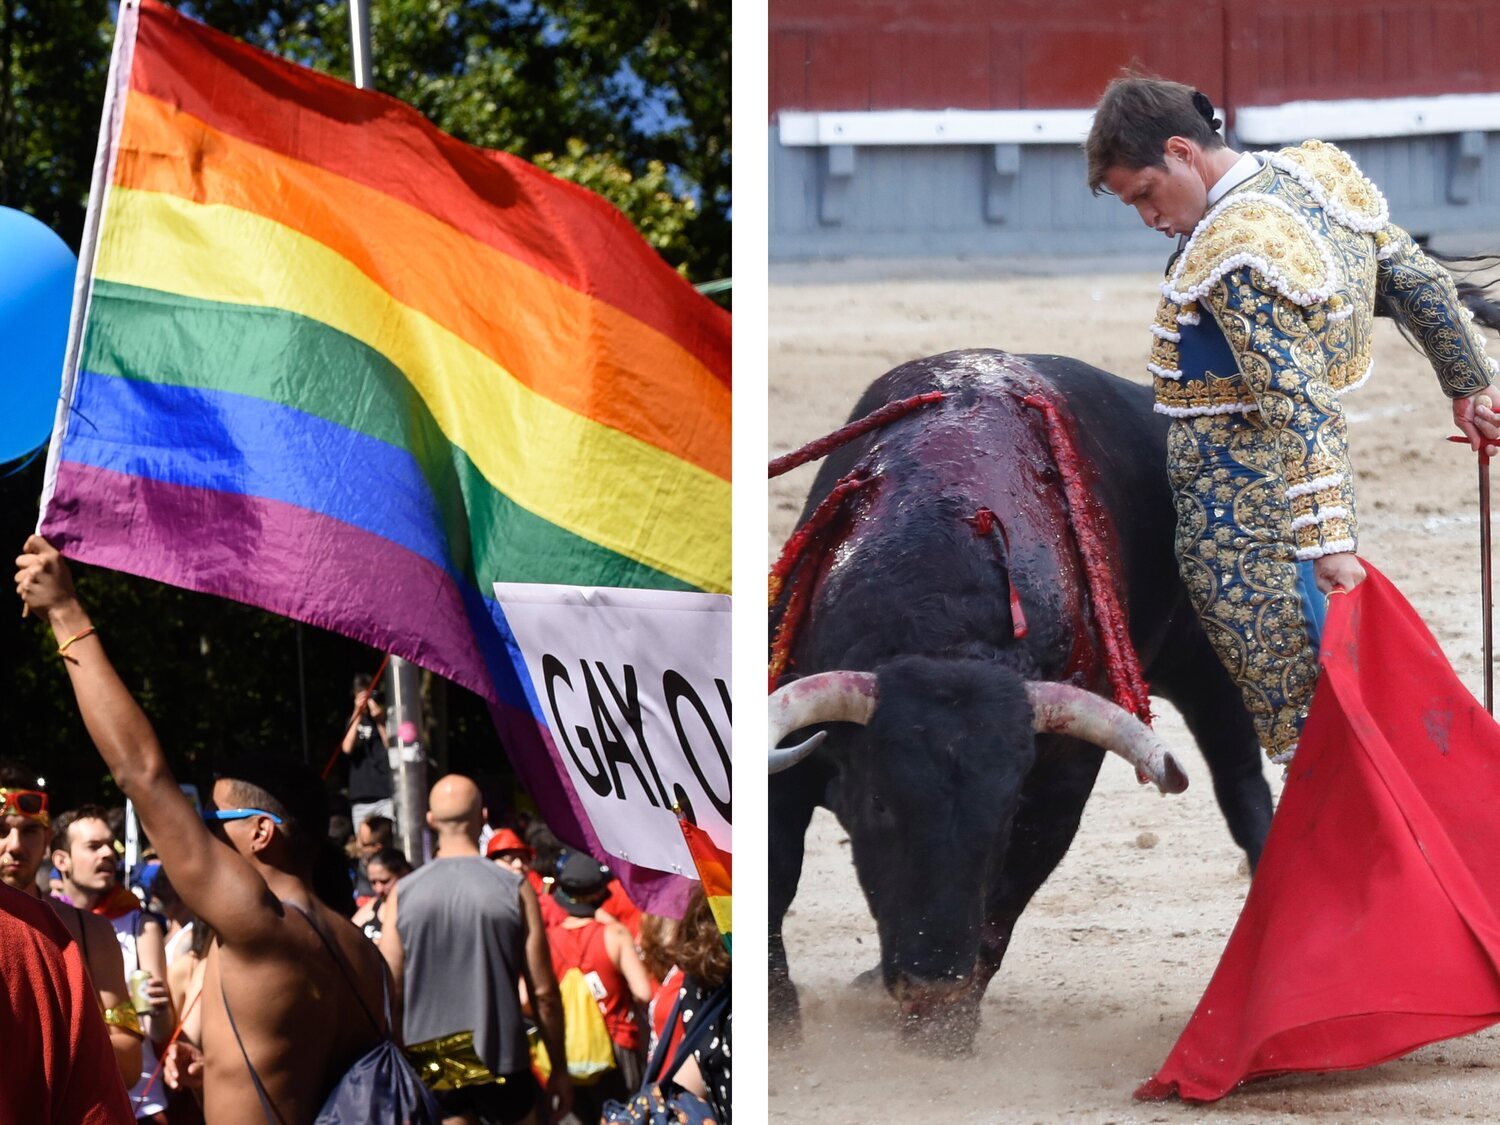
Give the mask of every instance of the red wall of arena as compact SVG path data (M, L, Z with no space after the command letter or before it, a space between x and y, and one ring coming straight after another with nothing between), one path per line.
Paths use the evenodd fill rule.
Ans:
M1112 76L1131 62L1203 89L1217 103L1233 106L1281 104L1288 101L1500 91L1500 3L1495 0L1318 0L1214 0L1121 4L1107 0L769 0L770 111L812 110L1087 108Z

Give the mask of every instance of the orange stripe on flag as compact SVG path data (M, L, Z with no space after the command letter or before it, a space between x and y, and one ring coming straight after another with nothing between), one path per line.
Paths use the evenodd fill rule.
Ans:
M586 294L400 200L335 173L219 131L137 89L127 103L114 179L121 186L250 212L311 237L351 263L400 304L428 316L495 361L528 388L575 413L639 439L728 481L730 390L681 344L640 320Z

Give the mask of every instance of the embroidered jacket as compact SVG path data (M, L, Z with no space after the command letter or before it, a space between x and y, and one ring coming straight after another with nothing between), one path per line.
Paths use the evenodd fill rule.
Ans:
M1471 395L1489 385L1500 366L1484 355L1484 339L1472 325L1449 274L1425 255L1406 232L1390 223L1386 200L1342 150L1313 139L1275 153L1257 153L1264 167L1210 208L1168 270L1155 323L1149 369L1154 378L1157 412L1177 417L1235 413L1257 416L1281 448L1299 560L1355 548L1356 530L1344 419L1336 397L1361 385L1371 374L1371 330L1377 298L1382 299L1423 348L1449 398Z

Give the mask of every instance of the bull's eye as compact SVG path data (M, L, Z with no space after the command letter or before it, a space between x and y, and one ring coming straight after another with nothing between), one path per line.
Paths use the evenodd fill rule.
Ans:
M888 810L885 801L877 794L871 794L870 801L872 811L879 815L884 815Z

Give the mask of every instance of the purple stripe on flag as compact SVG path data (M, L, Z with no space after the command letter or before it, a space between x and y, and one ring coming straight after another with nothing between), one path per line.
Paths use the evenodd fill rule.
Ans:
M493 700L495 693L457 586L443 569L388 540L326 516L277 501L157 481L63 460L59 465L55 495L40 532L69 557L194 590L237 600L387 649Z

